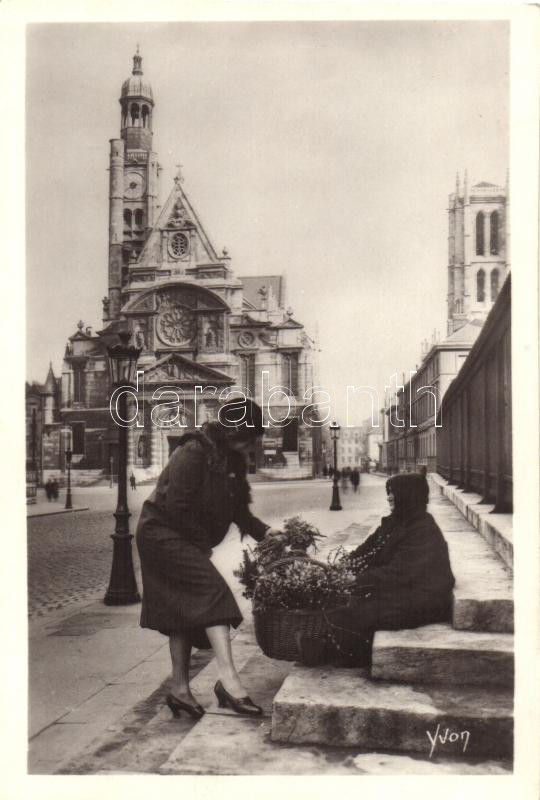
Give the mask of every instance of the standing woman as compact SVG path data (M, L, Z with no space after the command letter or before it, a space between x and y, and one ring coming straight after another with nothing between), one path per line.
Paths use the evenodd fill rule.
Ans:
M245 454L264 432L261 409L250 400L221 406L218 422L203 423L202 430L183 435L159 478L155 489L143 505L136 535L142 570L143 594L141 626L157 630L169 637L172 666L172 687L166 701L175 717L183 710L195 718L202 717L204 710L192 695L189 683L190 658L192 647L214 649L220 677L214 690L220 706L230 708L240 714L258 716L263 712L247 695L233 661L229 627L238 627L243 618L229 587L210 559L212 549L222 541L233 521L240 529L242 537L249 534L257 541L276 532L252 515L249 509L250 491L246 476Z

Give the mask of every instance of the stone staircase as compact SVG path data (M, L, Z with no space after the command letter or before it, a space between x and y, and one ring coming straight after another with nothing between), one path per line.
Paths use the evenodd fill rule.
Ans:
M437 497L429 507L448 540L453 571L456 578L452 624L431 625L412 630L380 631L375 634L371 670L294 667L274 699L271 732L272 741L291 744L327 744L422 755L426 758L442 757L511 759L512 753L513 729L513 588L511 570L490 545L457 510Z

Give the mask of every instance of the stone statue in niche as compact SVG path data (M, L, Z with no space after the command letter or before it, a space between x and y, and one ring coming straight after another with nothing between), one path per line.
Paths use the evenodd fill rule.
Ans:
M136 322L135 335L135 346L143 350L148 350L148 324L146 320L140 320Z
M137 447L137 455L140 460L146 460L148 457L148 440L146 434L141 434L139 437Z
M218 315L205 315L202 319L202 349L208 352L219 352L223 346L223 340L222 321Z

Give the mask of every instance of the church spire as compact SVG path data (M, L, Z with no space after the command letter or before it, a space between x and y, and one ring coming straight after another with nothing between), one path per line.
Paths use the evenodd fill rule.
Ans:
M142 64L142 56L140 56L140 52L139 43L137 43L137 49L136 53L133 57L133 66L132 75L143 75Z

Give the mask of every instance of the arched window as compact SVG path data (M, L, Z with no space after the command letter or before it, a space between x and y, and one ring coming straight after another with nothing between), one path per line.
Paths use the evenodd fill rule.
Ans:
M490 253L493 255L498 255L499 251L499 215L498 211L493 211L490 216Z
M143 213L142 209L136 209L134 214L135 222L135 226L140 227L144 226L143 225Z
M477 273L477 302L484 302L485 298L485 274L484 270L480 269Z
M484 234L484 214L481 210L476 217L476 255L484 255L485 251Z
M139 119L139 106L136 102L131 105L131 113L132 125L135 126L137 122L135 121Z
M147 121L149 114L149 110L148 106L144 105L143 107L142 105L142 121L143 127L147 127Z
M132 222L132 211L129 209L124 209L123 215L125 228L131 230Z
M497 298L499 291L499 270L494 268L491 272L490 280L491 286L491 301L494 302Z

